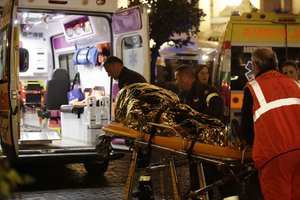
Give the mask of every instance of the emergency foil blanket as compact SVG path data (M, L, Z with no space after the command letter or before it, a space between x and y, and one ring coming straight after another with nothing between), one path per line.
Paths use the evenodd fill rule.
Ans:
M162 136L176 136L191 140L195 139L199 142L226 147L227 146L237 149L241 147L239 140L231 135L229 129L219 119L201 113L196 111L186 104L181 103L177 95L171 91L146 83L138 83L127 86L120 90L116 98L116 105L115 109L116 122L123 124L126 126L145 133L150 134L153 127L153 123L160 125L156 127L155 134Z

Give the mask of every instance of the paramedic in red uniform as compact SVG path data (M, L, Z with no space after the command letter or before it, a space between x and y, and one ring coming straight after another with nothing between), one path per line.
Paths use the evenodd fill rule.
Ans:
M253 144L253 151L252 153L255 166L260 172L260 183L265 200L274 199L300 199L300 88L299 83L292 79L285 76L278 72L278 61L275 53L271 50L267 48L258 48L252 54L253 71L255 75L255 79L247 83L244 89L244 97L242 111L242 128L245 141L249 144Z

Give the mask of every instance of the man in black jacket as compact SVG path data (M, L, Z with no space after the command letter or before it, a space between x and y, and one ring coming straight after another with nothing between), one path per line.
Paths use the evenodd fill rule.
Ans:
M122 89L124 86L135 83L147 83L147 82L143 76L137 72L134 71L129 69L123 65L123 61L117 57L113 56L110 56L105 62L103 65L108 75L109 76L116 80L118 80L118 83L119 89Z
M210 115L217 118L221 120L223 119L223 101L215 88L209 85L201 83L197 81L194 73L192 67L185 65L180 65L175 71L175 81L180 90L180 98L183 103L185 103L195 110L204 114Z
M180 65L175 71L175 84L179 87L180 91L180 98L183 103L185 103L195 110L204 114L210 115L217 118L221 120L223 119L223 101L221 97L215 88L209 85L198 82L191 66L185 65ZM210 163L204 162L203 166L206 182L206 184L211 184L216 181L222 178L223 174L219 171L217 169L216 165ZM194 191L200 188L199 184L199 180L197 172L197 164L193 163L190 166L190 189ZM222 187L221 196L226 197L233 195L229 192L227 192ZM213 200L213 193L209 191L209 198ZM226 186L226 190L229 188Z

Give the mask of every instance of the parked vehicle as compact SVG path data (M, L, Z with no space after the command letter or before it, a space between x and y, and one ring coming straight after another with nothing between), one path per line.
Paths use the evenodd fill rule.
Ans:
M177 46L173 43L172 45L165 43L161 46L159 51L160 55L157 61L157 80L160 84L164 84L164 82L173 81L174 77L174 72L175 68L182 64L187 64L193 67L196 72L199 65L208 65L210 69L211 69L215 55L217 46L217 42L198 40L193 40L188 45L184 46Z
M106 171L109 161L114 155L108 145L101 149L97 146L99 137L103 134L102 127L112 119L113 94L117 93L116 81L110 79L102 65L107 56L114 55L123 59L125 66L141 73L146 79L150 81L149 40L148 18L145 6L138 6L118 11L117 1L101 1L61 0L52 1L44 0L35 1L21 0L1 0L0 40L0 131L2 152L12 161L45 162L75 162L84 163L87 171L101 173ZM69 101L61 98L67 91L61 91L66 83L68 89L77 73L80 81L75 82L74 92L80 89L86 93L84 100L88 105L83 107L81 102L69 106ZM139 38L140 45L134 47L133 43ZM61 106L58 102L62 102Z
M235 124L234 129L238 128L241 117L241 111L243 96L243 88L247 82L253 78L252 70L251 57L252 52L257 48L262 47L266 47L272 49L277 55L280 67L286 60L292 60L299 64L300 58L300 15L285 14L267 13L253 12L251 13L245 13L240 16L232 16L226 26L219 40L218 51L214 60L213 73L213 84L219 89L224 99L225 107L225 113L226 122Z

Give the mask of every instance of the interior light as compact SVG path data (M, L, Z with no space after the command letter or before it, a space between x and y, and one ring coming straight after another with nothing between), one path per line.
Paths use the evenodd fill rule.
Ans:
M59 19L64 17L66 15L62 14L59 14L55 15L51 18L55 19Z
M208 55L203 55L202 58L203 61L207 61L209 57Z
M41 24L43 22L40 20L33 23L35 25Z
M22 16L23 18L27 18L29 15L29 13L28 12L24 12Z

